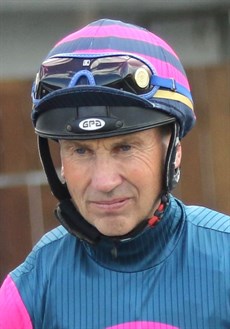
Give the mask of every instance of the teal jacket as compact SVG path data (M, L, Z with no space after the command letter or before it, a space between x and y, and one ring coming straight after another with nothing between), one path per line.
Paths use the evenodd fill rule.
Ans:
M2 287L0 294L0 329L10 329L138 329L230 329L230 217L206 208L194 206L186 206L180 201L172 197L161 221L154 228L149 228L133 239L119 243L115 243L108 239L101 240L97 245L93 246L79 240L68 233L63 227L59 227L46 234L34 248L23 264L10 273Z

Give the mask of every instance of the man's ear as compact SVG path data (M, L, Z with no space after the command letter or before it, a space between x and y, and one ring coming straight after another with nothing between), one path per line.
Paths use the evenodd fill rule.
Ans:
M176 151L175 162L175 169L179 168L181 164L182 154L182 147L180 142L179 141L176 147Z

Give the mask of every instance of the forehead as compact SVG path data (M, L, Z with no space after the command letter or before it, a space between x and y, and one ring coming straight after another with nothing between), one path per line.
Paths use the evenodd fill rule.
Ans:
M146 142L155 140L160 141L160 140L163 136L161 132L161 129L157 127L157 128L148 129L143 131L128 134L109 137L97 139L79 140L60 140L61 145L62 144L70 144L68 143L75 144L82 144L86 145L93 144L91 145L104 144L111 145L121 143L142 142Z

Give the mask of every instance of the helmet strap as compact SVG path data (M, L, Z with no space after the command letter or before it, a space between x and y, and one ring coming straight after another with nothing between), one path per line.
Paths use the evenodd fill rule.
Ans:
M60 180L57 173L53 163L51 155L49 146L48 139L38 136L38 145L39 155L49 184L52 192L53 194L59 201L67 199L70 199L70 195L67 187L65 183L63 184Z
M66 199L61 201L55 210L55 215L57 219L58 219L62 226L64 226L68 232L82 240L86 241L92 244L93 244L97 243L100 239L102 235L96 228L85 220L77 210L76 208L70 199Z
M164 194L166 195L162 195L161 200L161 202L159 206L152 217L148 220L148 226L152 227L156 225L161 219L163 216L165 209L168 204L169 200L168 194Z
M171 136L167 152L165 164L164 186L163 188L167 195L171 190L173 190L174 189L180 178L180 170L179 168L175 168L175 162L177 151L177 146L179 142L179 127L176 121L173 125L172 133Z

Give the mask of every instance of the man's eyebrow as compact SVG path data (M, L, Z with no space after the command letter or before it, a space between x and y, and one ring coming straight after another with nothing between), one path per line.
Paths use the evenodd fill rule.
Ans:
M65 142L60 144L64 146L64 148L72 149L71 148L81 147L85 147L85 148L89 147L89 143L88 143L85 141L79 141L74 140L70 141L63 141Z
M140 141L142 139L141 136L140 136L137 134L129 134L125 135L117 136L117 141L120 142L121 140L121 142L125 141L124 142L128 141L129 142L136 141Z
M124 138L121 138L111 143L111 145L115 147L118 146L122 145L123 144L133 144L131 145L139 144L141 143L141 139L139 137L135 136L136 137L132 136L133 137L129 136L125 136Z
M64 144L71 145L80 145L89 144L90 142L91 141L83 140L64 140Z

